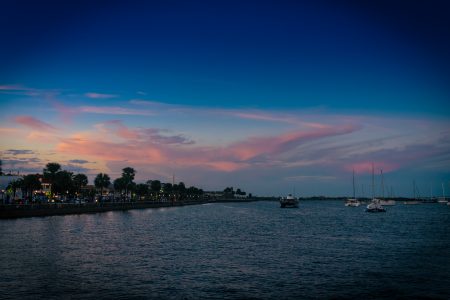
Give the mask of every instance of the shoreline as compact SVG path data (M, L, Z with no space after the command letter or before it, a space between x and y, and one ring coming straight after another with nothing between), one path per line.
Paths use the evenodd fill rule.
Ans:
M47 204L5 205L0 205L0 219L12 219L32 217L41 217L61 215L97 213L112 211L122 211L136 209L161 208L178 207L190 205L196 205L212 203L239 203L259 201L263 201L264 200L254 198L256 199L228 199L197 201L162 202L117 202L76 204L58 203Z

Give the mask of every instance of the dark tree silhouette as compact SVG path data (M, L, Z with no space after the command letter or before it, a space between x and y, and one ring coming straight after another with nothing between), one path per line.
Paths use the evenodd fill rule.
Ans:
M136 185L136 194L138 195L139 199L143 196L146 196L148 194L149 188L147 184L143 184L141 183Z
M158 195L161 189L161 182L158 180L154 180L152 181L151 182L150 187L152 192L156 197L157 199L158 197Z
M73 183L76 190L79 194L81 192L81 188L86 186L88 183L88 179L86 175L81 173L73 176Z
M74 173L67 171L63 170L57 172L54 177L52 185L54 192L67 195L72 194L73 194L75 190L72 177Z
M103 189L108 187L111 184L109 175L105 173L99 173L96 177L94 181L94 183L95 187L100 189L101 191L101 196L103 196Z
M43 170L43 174L44 178L50 181L51 185L51 197L52 199L55 190L54 187L54 182L56 175L57 172L61 170L61 165L58 163L53 162L51 163L47 163L46 167Z
M125 191L127 198L128 196L128 192L132 184L135 177L136 172L133 168L129 167L125 167L127 168L122 169L122 178L125 184Z
M30 174L25 176L24 175L22 182L22 187L26 190L28 198L29 196L30 200L32 200L32 196L33 190L40 190L42 186L40 181L39 179L39 175L35 174Z

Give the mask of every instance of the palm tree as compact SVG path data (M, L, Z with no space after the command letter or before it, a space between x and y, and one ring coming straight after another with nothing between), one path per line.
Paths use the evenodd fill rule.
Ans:
M125 167L127 168L122 169L122 179L124 180L125 186L125 191L127 198L128 196L128 190L131 184L132 184L135 177L136 172L133 168L129 167Z
M54 186L53 181L55 180L56 174L57 172L61 170L61 168L60 164L56 163L52 162L54 163L47 163L46 168L43 169L43 172L44 178L49 180L51 184L51 190L50 194L51 198L53 198L54 190Z
M114 187L115 191L119 191L121 196L122 196L122 191L125 190L126 185L123 178L121 177L114 180ZM121 198L120 200L122 200Z
M52 190L53 188L56 193L62 194L66 196L71 195L74 193L75 189L73 179L73 173L68 171L62 170L63 171L58 171L55 175L52 185Z
M42 186L40 181L39 179L39 175L35 174L30 174L23 177L22 186L27 192L27 196L30 198L30 202L32 200L32 196L33 190L40 190Z
M88 179L86 175L81 173L74 176L73 177L73 182L76 189L77 193L80 193L81 192L81 188L87 185L88 183Z
M136 184L136 193L138 196L139 197L138 200L140 200L142 196L146 196L148 192L149 188L148 185L140 183L142 184Z
M101 195L103 195L103 188L106 188L111 184L109 175L105 173L99 173L96 177L94 181L95 187L101 189Z
M161 189L161 182L158 180L153 180L150 185L151 190L155 195L157 199L157 196Z

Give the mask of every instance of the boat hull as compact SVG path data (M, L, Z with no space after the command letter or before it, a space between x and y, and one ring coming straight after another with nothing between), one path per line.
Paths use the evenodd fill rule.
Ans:
M299 204L298 200L294 199L281 199L280 202L280 207L283 208L298 208L298 204Z
M347 199L345 203L345 206L348 207L359 207L361 202L356 199Z
M366 212L375 213L382 212L386 212L386 211L382 205L381 205L379 200L378 199L374 199L366 208Z

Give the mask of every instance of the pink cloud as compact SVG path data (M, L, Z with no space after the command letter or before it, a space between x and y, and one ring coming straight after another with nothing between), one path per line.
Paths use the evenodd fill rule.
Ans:
M84 95L89 98L94 99L107 99L114 98L118 97L118 95L110 94L97 93L93 92L88 92L90 93L85 93Z
M130 129L116 119L103 124L98 130L109 132L126 140L122 143L105 141L102 135L82 136L76 136L70 139L64 139L57 147L57 151L68 153L92 156L104 160L126 160L137 164L142 163L159 165L174 163L180 166L194 166L230 172L249 167L253 163L249 161L258 156L277 156L293 149L303 143L316 139L350 133L358 129L358 126L342 126L287 133L271 137L255 137L240 141L226 147L220 147L216 146L204 147L195 146L190 143L185 143L184 137L176 136L161 136L158 129Z
M366 173L368 174L372 172L372 163L374 167L374 171L376 174L380 173L380 170L383 170L383 172L390 172L395 170L399 168L401 164L385 161L362 161L360 162L352 163L352 164L344 166L344 169L350 172L354 169L356 173Z
M35 129L43 131L53 131L57 129L57 128L45 122L39 120L31 116L18 116L14 118L15 122L33 129Z
M28 89L21 85L13 84L15 85L0 85L0 90L5 91L19 91L26 90Z
M78 108L78 111L86 113L104 114L121 115L134 115L149 116L154 115L154 112L147 110L132 109L121 107L98 106L83 106Z
M0 127L0 133L5 134L14 134L14 135L18 133L19 129L15 128Z
M139 133L136 130L130 129L124 125L123 124L120 120L111 120L99 125L102 129L117 136L128 140L139 139L140 137Z
M277 155L286 152L295 148L301 144L313 140L328 137L352 133L360 128L360 126L352 125L346 125L342 126L337 126L307 131L299 131L287 133L273 137L257 137L251 138L246 141L236 143L227 149L229 151L235 155L239 160L247 160L262 154Z

